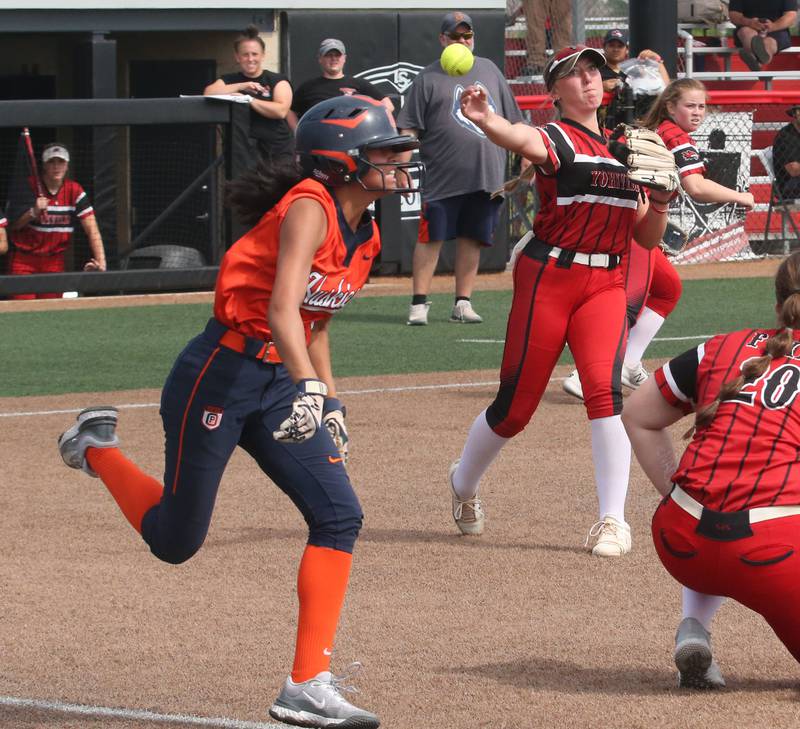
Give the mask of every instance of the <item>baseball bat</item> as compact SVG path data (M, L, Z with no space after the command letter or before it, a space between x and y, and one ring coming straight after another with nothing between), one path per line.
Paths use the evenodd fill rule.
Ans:
M28 156L32 174L34 179L37 197L44 197L44 191L39 174L38 168L32 144L31 136L28 127L23 127L22 134ZM47 214L45 209L40 217L42 221L46 220Z

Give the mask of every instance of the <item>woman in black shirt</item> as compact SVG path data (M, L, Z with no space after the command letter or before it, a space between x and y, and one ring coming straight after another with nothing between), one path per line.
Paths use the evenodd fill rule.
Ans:
M247 94L253 97L251 104L250 134L262 158L269 161L279 157L292 157L294 153L294 138L286 121L292 102L292 88L286 76L263 69L265 45L256 26L250 25L234 42L235 58L240 71L223 75L204 89L204 95L219 94Z

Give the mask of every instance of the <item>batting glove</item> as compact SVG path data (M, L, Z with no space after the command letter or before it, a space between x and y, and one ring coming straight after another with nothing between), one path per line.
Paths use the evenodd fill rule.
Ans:
M345 465L347 464L349 452L349 437L345 423L346 409L339 399L331 397L327 397L324 402L323 413L323 423L328 430L334 443L342 458Z
M278 430L273 432L273 438L277 441L285 443L301 443L313 437L321 424L324 399L327 394L327 386L322 381L314 379L304 379L297 383L298 392L293 401L291 413L279 426Z

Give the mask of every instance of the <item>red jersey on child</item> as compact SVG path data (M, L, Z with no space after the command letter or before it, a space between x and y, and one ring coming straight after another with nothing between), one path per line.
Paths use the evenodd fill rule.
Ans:
M13 245L17 250L41 256L49 256L63 253L71 242L76 218L84 218L94 214L93 207L81 185L70 179L66 179L59 190L54 195L45 190L44 195L48 197L48 206L45 214L38 220L34 220L23 228L12 232ZM35 190L34 178L29 178L30 189Z

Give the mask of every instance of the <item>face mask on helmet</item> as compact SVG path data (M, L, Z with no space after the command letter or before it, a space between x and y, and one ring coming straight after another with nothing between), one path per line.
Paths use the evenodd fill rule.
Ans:
M338 97L321 102L304 114L297 127L297 145L298 161L305 174L328 186L334 187L358 182L365 191L414 193L420 190L424 166L418 162L374 162L369 159L369 150L390 149L397 152L415 149L419 146L415 138L398 133L391 115L383 105L370 98L355 95ZM380 186L366 179L372 171L379 173ZM396 187L387 187L388 176L393 176Z
M330 187L336 187L355 182L359 183L364 190L373 192L408 193L421 192L424 178L424 165L420 162L373 162L360 153L352 158L352 166L320 155L298 155L298 160L304 174ZM365 179L373 169L380 177L380 185L371 184ZM394 186L387 186L387 179L394 176Z

